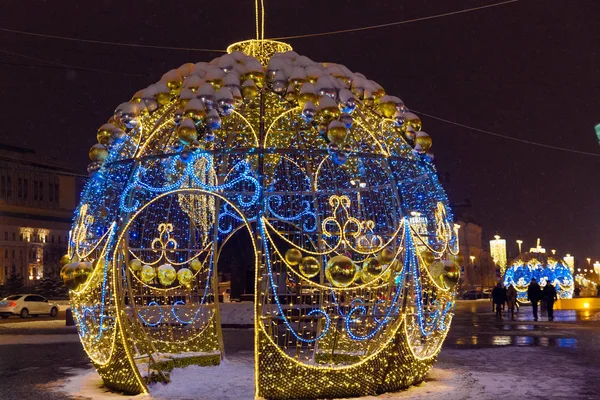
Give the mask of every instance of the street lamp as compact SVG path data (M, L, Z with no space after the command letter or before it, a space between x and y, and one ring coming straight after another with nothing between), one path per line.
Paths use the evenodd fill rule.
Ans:
M520 240L516 240L516 242L518 245L519 251L519 255L521 255L521 249L523 241L519 239Z
M470 258L471 269L473 278L473 283L475 287L476 285L476 276L474 269L474 264L475 256L472 255L468 258Z
M574 257L567 253L565 257L562 258L569 267L569 268L573 273L574 269Z
M586 258L586 259L588 263L588 267L591 267L591 258L590 257Z
M593 265L594 270L598 276L599 282L600 285L600 261L596 261Z

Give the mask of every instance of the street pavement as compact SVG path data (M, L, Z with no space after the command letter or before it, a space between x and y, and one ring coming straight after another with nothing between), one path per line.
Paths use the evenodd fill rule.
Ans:
M39 320L40 321L56 320L60 320L64 321L66 316L66 311L59 311L56 317L52 317L48 315L41 315L36 317L30 316L27 318L23 319L17 316L12 316L6 319L0 317L0 325L10 323L8 324L19 323L26 323Z
M456 314L439 359L440 365L449 364L475 370L477 365L488 365L495 360L474 360L472 349L501 348L545 348L545 354L574 360L577 368L581 367L581 385L586 389L578 391L579 395L571 398L600 398L595 394L600 392L600 383L596 379L600 366L600 310L589 310L579 311L561 310L555 311L555 322L549 322L542 316L539 322L533 322L530 307L522 307L514 320L506 317L501 320L495 318L488 300L457 301ZM19 399L64 399L65 395L51 390L56 383L66 378L73 369L86 369L92 368L81 346L76 340L76 332L72 327L66 328L57 322L51 322L49 328L32 330L29 326L51 318L22 319L12 318L0 322L0 399L6 400ZM224 329L224 339L227 356L232 358L252 350L253 344L253 331L249 329L242 330ZM516 359L510 361L516 364L531 363L537 377L542 364L539 360ZM19 335L35 335L34 344L14 344ZM64 335L66 343L46 343L38 338L45 336L54 338ZM513 358L519 352L499 350L499 358L504 354ZM596 371L591 377L590 371Z

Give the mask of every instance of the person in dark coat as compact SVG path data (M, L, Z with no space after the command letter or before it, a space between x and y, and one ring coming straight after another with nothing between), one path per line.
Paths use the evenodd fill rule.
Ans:
M549 282L548 282L543 290L543 296L546 303L547 310L548 314L548 320L552 322L554 318L553 313L553 309L554 303L557 299L557 292L554 286Z
M517 292L514 286L511 283L506 289L506 299L507 307L510 311L511 319L514 319L514 311L515 307L517 304Z
M496 318L502 318L502 307L506 300L506 292L499 281L496 286L492 291L492 298L494 305L496 314Z
M533 278L530 283L527 291L528 299L531 302L533 310L534 321L538 321L538 303L542 297L542 291L540 287L535 278Z

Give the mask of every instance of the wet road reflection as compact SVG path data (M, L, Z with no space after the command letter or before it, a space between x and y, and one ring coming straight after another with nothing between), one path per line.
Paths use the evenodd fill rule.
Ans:
M577 348L577 339L573 338L563 338L540 336L519 336L497 335L472 335L470 336L462 336L446 342L445 347L452 348L480 348L502 346L529 346L552 347L573 348Z
M563 348L568 349L585 348L588 344L582 342L578 343L573 330L580 326L579 322L600 319L600 312L596 310L555 310L555 317L554 322L549 322L545 312L540 312L539 322L534 322L531 307L523 305L512 320L506 313L503 319L496 319L488 301L466 301L457 303L457 307L451 329L443 347L450 348L481 348L511 346L531 346Z

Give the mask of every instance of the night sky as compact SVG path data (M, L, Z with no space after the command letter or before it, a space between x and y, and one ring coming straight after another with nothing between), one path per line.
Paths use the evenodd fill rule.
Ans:
M513 137L593 153L600 155L593 127L600 121L600 1L587 0L524 0L504 6L405 25L337 35L289 40L295 51L318 61L338 62L380 83L388 93L399 96L410 109ZM539 147L490 136L423 116L423 130L431 134L439 172L451 178L444 184L453 203L462 203L468 198L473 206L467 210L484 228L485 241L497 233L508 239L509 250L516 254L516 237L523 239L528 249L539 236L546 248L574 254L582 267L586 257L600 260L600 158ZM39 153L53 156L84 174L88 149L95 143L96 129L108 120L117 105L129 99L134 92L158 80L163 73L186 62L208 61L222 53L132 48L82 43L28 36L0 31L0 90L2 106L2 142L36 149ZM235 41L252 38L254 31L253 0L227 2L190 0L166 1L81 0L41 1L3 1L0 28L95 40L178 47L222 49ZM337 30L404 20L489 4L493 0L299 1L267 1L266 36L276 37ZM22 53L31 59L7 53Z

